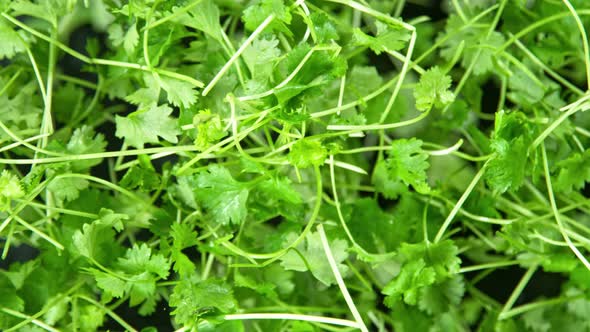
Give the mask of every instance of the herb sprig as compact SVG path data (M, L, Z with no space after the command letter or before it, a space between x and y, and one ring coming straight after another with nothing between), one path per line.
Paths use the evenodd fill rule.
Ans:
M0 2L0 168L0 247L0 330L9 331L175 330L180 331L589 331L590 225L587 183L590 179L590 119L590 51L586 30L590 23L590 3L582 0L544 1L448 0L420 17L421 4L403 0L251 1L199 0L163 1L16 0ZM489 282L504 268L518 275L516 284L495 280L505 297L489 289ZM537 279L550 276L560 283L554 293L530 291ZM14 256L28 247L37 251L34 257L17 261Z

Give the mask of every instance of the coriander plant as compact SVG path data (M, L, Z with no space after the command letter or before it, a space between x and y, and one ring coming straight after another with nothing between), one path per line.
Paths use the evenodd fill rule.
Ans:
M14 331L362 331L516 331L590 331L590 185L590 93L589 0L172 0L0 0L0 331Z

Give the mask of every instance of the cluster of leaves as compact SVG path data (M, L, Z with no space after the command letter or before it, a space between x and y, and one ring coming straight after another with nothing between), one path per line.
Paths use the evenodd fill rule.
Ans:
M415 4L399 0L248 0L113 1L109 0L0 0L0 260L0 331L176 330L181 331L315 331L327 330L394 331L590 331L590 262L590 207L587 184L590 180L590 117L590 56L586 31L590 26L590 2L583 0L545 1L478 0L433 2L437 7L421 9L436 19L414 15ZM529 283L549 276L560 282L552 293L530 291ZM495 273L503 268L515 275L518 284L498 279ZM26 250L35 252L31 257L18 257Z

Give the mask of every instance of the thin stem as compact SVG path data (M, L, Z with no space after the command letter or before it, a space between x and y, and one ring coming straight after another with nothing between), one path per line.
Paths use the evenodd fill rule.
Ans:
M411 125L421 121L429 115L429 111L427 111L422 113L418 116L412 119L407 120L394 123L386 124L357 125L328 125L326 130L341 131L354 131L352 132L361 131L386 130L403 127Z
M358 324L359 329L363 332L369 332L353 300L348 291L345 283L341 275L336 262L330 248L329 243L322 225L320 223L317 227L324 250L326 256L340 290L353 316Z
M531 151L535 149L564 121L569 117L577 112L581 110L585 110L590 108L590 104L586 103L587 100L590 99L590 94L588 94L583 97L577 101L569 105L562 108L561 110L568 110L559 117L559 118L550 124L533 142L530 147Z
M506 302L501 311L498 317L499 320L507 319L506 314L512 307L522 293L524 289L536 271L538 266L539 265L535 263L528 269L519 282Z
M274 14L271 14L264 20L244 42L240 47L215 76L207 85L204 89L202 93L203 96L206 96L210 91L238 58L244 51L265 28L271 23L274 18Z
M54 332L60 332L60 331L39 320L35 319L31 319L30 322L35 325L47 331ZM12 316L24 319L30 319L30 316L8 308L1 308L1 312L2 311Z
M138 331L125 321L118 315L113 311L111 310L101 303L96 301L93 299L87 296L79 294L76 294L75 297L79 298L88 302L92 304L107 313L111 318L128 331L131 332L138 332Z
M582 42L584 53L584 60L586 69L586 73L588 90L590 90L590 49L586 32L583 24L576 10L570 2L569 0L562 0L574 18L577 26L582 38Z
M506 319L522 314L526 312L545 307L554 307L557 305L565 303L571 303L576 300L586 297L582 294L581 295L572 297L561 297L557 298L538 301L531 303L519 306L508 311L504 312L502 318Z
M250 313L248 314L239 314L225 315L223 318L226 320L288 320L305 321L319 323L323 323L333 325L357 328L360 328L357 322L348 320L332 318L320 316L315 316L298 314L282 313Z
M485 171L487 162L476 174L467 188L455 205L441 226L439 230L434 239L435 244L441 240L446 230L449 226L460 209L473 190L475 186L483 175Z
M521 263L521 261L517 260L508 260L510 261L505 261L488 263L476 265L471 266L462 268L459 271L459 273L465 273L470 272L487 269L493 269L497 268L502 267L517 265Z
M558 210L555 198L551 181L551 177L549 169L546 151L544 144L541 147L546 184L550 203L552 212L553 212L559 230L568 246L571 250L576 256L584 265L590 271L590 263L572 242L561 219L561 215Z
M56 240L52 238L35 227L27 222L23 219L17 215L14 215L14 219L20 224L48 242L54 246L59 250L64 250L64 246Z

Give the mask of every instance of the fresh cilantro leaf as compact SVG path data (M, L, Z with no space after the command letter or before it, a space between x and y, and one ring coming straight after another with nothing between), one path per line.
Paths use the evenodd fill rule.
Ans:
M87 188L89 184L87 180L81 178L75 177L60 177L62 178L57 178L51 181L47 187L48 189L52 191L56 198L60 202L68 202L77 199L79 196L81 191Z
M316 40L316 42L321 43L326 43L332 40L339 40L339 35L333 22L330 17L324 13L319 12L315 12L310 15L310 19L313 24L313 28Z
M574 153L568 158L559 162L557 165L559 167L559 171L557 175L557 181L555 181L555 188L556 190L568 193L574 190L580 190L585 186L586 182L590 182L590 150L587 150L582 153Z
M521 112L512 112L507 114L502 111L496 114L495 130L493 136L490 146L495 155L489 162L485 172L484 177L489 186L497 193L502 193L508 190L516 190L524 182L529 145L532 141L532 130Z
M144 87L137 89L133 92L125 96L125 100L129 102L142 108L149 108L150 105L158 103L161 89L161 85L159 81L154 78L153 75L148 74L144 74L143 77Z
M210 110L206 109L199 112L193 119L193 123L197 129L197 137L194 143L199 150L205 150L213 144L218 142L221 138L225 137L227 133L218 114L212 114Z
M194 282L186 280L179 283L175 286L169 302L170 306L174 308L172 312L177 323L188 325L196 321L199 316L199 310L209 308L215 309L222 313L229 313L237 310L237 305L233 295L233 290L221 280L211 278L204 281L198 282Z
M180 134L176 119L169 117L173 110L166 105L156 106L155 104L145 109L140 109L132 113L125 117L116 116L115 120L117 125L116 136L124 139L128 144L138 148L143 148L145 143L159 143L158 137L161 137L167 141L173 143L178 143L177 135Z
M450 104L455 100L455 96L453 92L449 90L452 82L451 78L443 72L440 68L435 66L427 70L420 78L419 82L414 89L414 96L416 100L416 108L421 111L427 111L433 107L442 108Z
M218 8L212 0L204 0L193 6L192 6L188 12L184 12L177 7L173 10L174 20L184 25L204 32L209 36L222 43L223 38L221 32L222 28L219 22L220 18L220 13Z
M290 11L285 5L283 0L253 0L243 12L242 19L247 30L252 31L256 29L269 15L274 15L275 19L269 26L269 29L275 29L289 35L293 33L288 29L286 25L290 24L292 17Z
M25 51L27 46L23 38L3 21L0 24L0 39L2 42L0 45L0 60L6 58L10 59L16 54Z
M423 259L419 259L405 264L404 267L398 276L385 286L382 292L387 296L385 304L393 308L395 301L402 297L405 303L413 305L417 303L420 289L424 287L432 285L436 279L436 271L431 267L427 267Z
M113 24L110 26L108 31L109 37L115 47L120 47L122 44L126 53L130 56L134 54L139 41L139 35L137 31L136 21L125 30L120 24Z
M180 250L193 246L197 244L197 234L190 225L181 223L176 223L171 226L171 231L170 233L173 239L173 243L174 247Z
M108 294L113 297L120 298L128 291L126 283L121 279L117 277L107 273L94 269L89 270L96 280L97 286Z
M84 224L81 232L77 230L73 237L73 243L78 252L82 255L89 258L93 257L95 249L95 231L96 227L95 224Z
M66 146L66 151L74 155L99 153L104 151L107 143L104 139L104 135L100 134L95 134L91 127L83 126L75 130ZM103 159L90 159L88 160L81 160L71 164L72 170L77 171L83 171L88 169L101 163Z
M123 220L129 219L129 216L125 214L114 213L114 211L105 208L101 208L98 214L100 218L95 222L99 225L102 225L114 228L116 231L120 232L124 227Z
M458 247L450 240L446 240L438 243L430 244L423 243L413 244L403 243L399 251L407 263L419 259L424 259L427 266L432 267L436 273L437 279L442 280L447 277L458 273L461 261L462 260L458 257Z
M193 105L197 100L197 93L194 89L194 86L190 83L186 82L173 78L164 77L160 77L160 83L162 87L167 93L167 98L170 103L178 107L182 106L183 107L187 108Z
M368 198L363 198L355 201L353 204L344 207L344 210L351 210L347 224L353 237L357 243L367 251L371 253L381 253L390 252L396 249L404 241L408 241L410 229L403 219L397 220L390 214L383 211L374 199Z
M248 185L237 181L233 178L228 170L221 166L215 165L209 168L207 172L203 172L198 175L196 181L196 185L199 190L196 194L197 199L209 212L214 221L222 224L226 224L230 223L239 224L243 222L247 214L247 208L246 204L249 193Z
M378 30L377 35L374 37L364 33L361 29L357 28L353 29L353 39L355 44L368 47L378 55L384 52L401 50L406 44L410 37L409 33L404 30L391 27L381 23L377 23Z
M532 105L542 100L545 94L545 87L539 85L538 81L533 80L526 72L521 69L515 69L515 72L510 77L508 81L508 86L511 91L507 94L508 98L521 105Z
M327 286L335 283L335 278L325 255L319 233L313 232L308 234L304 242L296 248L298 252L290 251L281 258L281 265L286 269L304 272L309 270L320 282ZM330 247L339 270L341 274L345 275L348 271L348 267L341 263L349 257L346 251L348 247L347 242L341 239L335 239L330 242ZM298 236L295 234L291 234L285 239L285 244L292 243Z
M5 211L9 209L13 199L17 199L23 197L25 194L17 177L6 170L3 170L0 176L0 211Z
M323 164L327 156L327 150L322 146L321 142L315 140L307 139L303 139L298 141L292 146L290 151L288 155L288 159L290 163L294 166L298 168L306 168L312 166L319 166Z
M388 158L376 167L380 167L374 174L373 181L382 192L388 197L394 198L406 191L408 186L412 186L418 193L426 193L431 190L427 182L427 177L426 172L429 167L428 156L421 148L423 141L413 138L411 139L401 139L397 140L392 143Z
M425 288L438 282L444 282L451 276L458 272L461 261L457 256L458 250L456 246L451 241L447 240L436 244L427 244L423 243L415 244L401 244L400 253L405 261L398 276L393 279L383 290L383 293L388 296L385 301L385 304L392 307L397 300L402 297L405 303L412 305L416 305L422 292L426 292L424 296L431 296ZM446 296L451 299L456 300L458 286L451 282L449 292ZM434 311L433 303L428 303L429 299L424 297L422 305L426 311Z
M153 254L150 248L144 243L140 245L135 244L132 248L127 251L124 258L118 258L118 264L130 273L137 274L144 272L150 272L155 274L162 278L166 278L169 272L169 264L166 258L158 254Z
M245 49L242 56L247 67L251 74L252 79L259 83L263 83L265 81L270 79L273 72L273 63L277 62L281 52L278 46L279 42L273 34L269 37L263 38L257 38L249 47Z
M136 166L132 166L125 174L121 180L120 185L126 188L132 189L139 188L143 190L148 192L157 189L160 185L160 176L152 165L148 157L144 156L139 156L140 163Z
M456 276L440 283L429 286L422 289L418 305L420 309L430 314L441 314L456 306L461 302L465 289L463 281L460 276Z
M480 40L476 46L466 47L463 59L463 67L468 68L474 60L473 73L476 75L482 75L494 70L497 57L495 50L503 45L505 41L504 37L501 33L494 31L488 36Z

